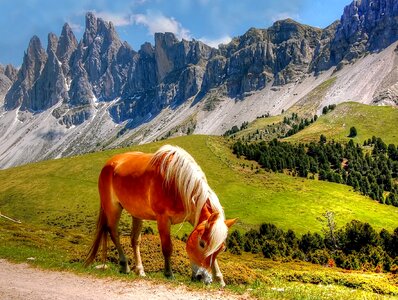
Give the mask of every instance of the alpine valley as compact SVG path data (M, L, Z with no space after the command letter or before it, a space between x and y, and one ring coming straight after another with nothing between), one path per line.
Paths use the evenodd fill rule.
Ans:
M398 0L355 0L345 8L340 20L323 29L301 24L289 19L278 21L266 29L251 28L244 34L215 49L197 40L179 40L171 33L155 33L154 45L145 42L137 52L120 39L112 23L104 21L90 12L86 14L86 27L82 39L78 41L68 24L64 25L59 37L53 33L48 34L48 49L43 49L41 41L35 36L31 38L19 70L10 65L0 67L0 169L35 161L148 142L171 136L191 134L222 134L233 126L252 121L263 114L277 115L295 105L302 105L308 115L319 114L324 106L349 101L367 104L398 106ZM311 96L320 86L326 87L315 98Z

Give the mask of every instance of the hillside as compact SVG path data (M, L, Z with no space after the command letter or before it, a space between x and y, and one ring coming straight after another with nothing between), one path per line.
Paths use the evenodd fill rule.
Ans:
M342 185L293 177L282 174L256 172L246 161L238 159L230 152L229 145L224 138L204 136L188 136L126 149L120 149L37 163L0 171L0 210L2 214L21 220L22 224L13 224L1 217L0 224L3 229L0 233L0 239L4 241L0 246L0 257L21 261L33 256L33 263L44 267L85 272L80 264L88 248L95 225L98 208L98 200L96 184L98 174L105 161L113 154L129 150L154 151L163 143L171 143L183 147L192 154L207 175L210 185L218 195L228 218L238 217L239 221L235 228L244 231L257 227L261 222L270 222L285 230L292 229L300 235L308 232L321 231L321 222L317 219L327 210L335 211L338 228L353 219L369 222L375 229L387 228L390 232L397 227L398 208L379 204L354 192L348 187ZM283 286L286 290L283 294L286 299L295 299L304 295L327 299L344 299L349 295L372 298L378 296L373 293L398 294L391 278L384 274L363 274L359 272L344 272L337 268L330 269L301 262L282 263L264 259L259 255L244 253L241 257L226 252L220 258L225 278L233 291L244 292L248 289L257 297L271 299L279 296L275 287ZM159 280L162 263L158 237L144 236L142 249L144 264L150 277ZM177 280L189 284L189 265L182 242L174 240ZM121 221L122 241L128 255L132 257L129 234L131 220L125 213ZM102 274L91 268L87 271L96 275L109 276L117 274L117 266L112 264L109 270ZM180 237L192 229L188 224L182 227L175 225L172 233ZM311 283L322 283L328 286L326 297L323 286ZM110 259L114 261L116 253L110 250ZM145 222L144 226L155 227L153 222ZM351 290L354 285L359 290Z
M372 106L351 102L339 104L334 110L327 114L320 116L316 122L303 130L292 136L283 140L294 142L302 142L315 141L319 140L319 136L322 134L326 136L328 140L333 140L346 142L351 138L348 138L350 128L353 126L357 129L357 136L352 140L356 143L363 144L363 142L373 136L380 137L388 144L398 144L398 135L396 125L398 118L398 108L387 106Z
M392 231L397 225L398 209L379 204L354 192L347 186L320 181L307 180L280 174L269 173L255 174L257 170L251 170L251 164L246 161L239 161L231 154L227 143L221 138L202 136L189 136L165 141L183 147L193 155L205 172L212 187L218 195L228 218L239 217L238 228L245 229L254 227L263 222L270 222L286 230L292 229L301 234L310 231L320 231L321 225L317 219L327 210L335 210L337 223L342 225L353 219L368 222L377 229L385 228ZM119 149L80 156L43 162L0 171L0 209L3 213L33 224L56 224L66 222L69 226L79 228L86 231L94 226L98 205L96 183L99 172L103 164L112 154L126 151ZM159 142L131 148L143 151L155 151L161 143ZM27 211L26 207L35 207ZM240 165L247 165L243 169ZM243 206L242 201L247 202Z
M291 19L279 20L268 28L250 28L243 34L232 39L230 43L214 48L196 40L180 40L172 33L154 33L154 44L144 43L137 51L121 40L113 24L87 11L84 33L80 41L76 38L70 25L65 23L59 36L49 32L47 49L43 49L42 42L36 35L30 39L21 67L18 71L10 67L0 67L0 169L31 162L150 142L172 136L195 134L222 134L233 126L252 121L264 114L276 116L290 108L308 115L321 110L324 105L337 104L348 100L362 103L396 106L398 74L397 26L398 6L392 1L378 0L374 1L354 1L345 8L340 19L323 29L301 24Z

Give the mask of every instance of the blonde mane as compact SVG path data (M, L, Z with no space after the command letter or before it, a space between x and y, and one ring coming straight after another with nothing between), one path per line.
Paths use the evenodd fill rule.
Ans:
M193 214L194 218L193 226L195 227L198 225L199 218L201 211L208 199L213 212L219 212L223 223L225 219L224 212L218 198L209 186L205 175L198 164L195 161L191 155L180 147L168 145L164 145L155 153L151 161L152 165L158 165L160 171L164 178L165 184L165 188L170 190L174 188L174 192L178 194L183 203L185 209L186 217L190 219Z

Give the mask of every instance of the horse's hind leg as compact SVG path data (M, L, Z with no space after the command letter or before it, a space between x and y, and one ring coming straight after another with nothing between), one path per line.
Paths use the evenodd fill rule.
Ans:
M130 269L128 264L128 260L125 255L120 243L120 240L118 230L118 223L121 215L122 209L122 208L119 204L119 206L113 215L113 218L108 218L108 223L109 231L111 238L117 249L119 256L120 272L123 273L129 273Z
M134 254L135 265L135 269L134 270L137 275L142 276L146 276L144 270L142 263L140 252L141 233L143 221L140 219L133 217L132 218L132 224L131 241Z

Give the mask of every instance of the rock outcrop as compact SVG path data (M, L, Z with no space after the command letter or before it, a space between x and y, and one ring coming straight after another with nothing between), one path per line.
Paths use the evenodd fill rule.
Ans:
M62 31L58 41L58 43L55 54L58 59L61 63L64 76L67 80L67 84L70 84L72 74L70 74L70 61L73 54L77 47L78 42L75 37L68 23L65 23L62 29Z
M0 106L3 106L3 101L5 96L12 84L12 82L14 79L12 72L13 67L10 65L5 66L7 67L3 67L1 64L0 67Z
M23 62L16 79L14 83L8 92L5 98L4 106L7 110L11 110L16 108L20 106L24 103L30 103L29 95L30 97L30 92L34 84L39 77L45 64L47 57L45 50L42 48L40 40L37 36L33 36L29 43L27 51L25 52ZM23 104L22 109L28 109L30 108Z
M374 51L383 49L398 39L398 2L394 0L356 0L346 7L340 21L340 25L337 27L335 37L331 45L331 64L337 64L344 60L350 61L359 57L367 51Z
M91 12L86 15L86 26L82 39L78 42L69 25L64 24L59 38L50 32L46 51L42 47L39 38L35 36L30 40L19 71L11 66L0 67L0 144L5 152L0 154L0 161L9 166L9 161L29 161L13 158L15 152L23 156L27 150L36 158L48 158L98 149L100 144L111 146L127 145L125 138L134 142L149 141L166 135L178 127L180 132L219 133L239 123L255 118L258 113L277 113L289 107L329 77L332 72L337 79L333 85L340 87L318 102L326 104L345 101L346 97L356 98L360 102L384 105L397 105L398 85L398 51L388 46L398 40L398 2L394 0L356 0L346 7L340 20L323 29L301 24L290 19L277 21L267 29L250 28L244 35L233 38L231 42L216 49L195 40L180 40L172 33L155 33L155 44L144 43L137 52L120 39L112 23L98 18ZM20 133L30 135L26 140L45 138L34 147L24 143ZM377 68L363 80L363 69ZM228 98L242 101L227 101ZM379 79L377 73L384 73Z
M37 79L29 93L29 97L23 101L22 107L35 112L47 109L59 102L66 101L68 100L68 94L66 82L62 67L62 64L58 59L56 54L58 45L58 39L56 35L51 32L48 36L47 59L43 69L38 79Z

